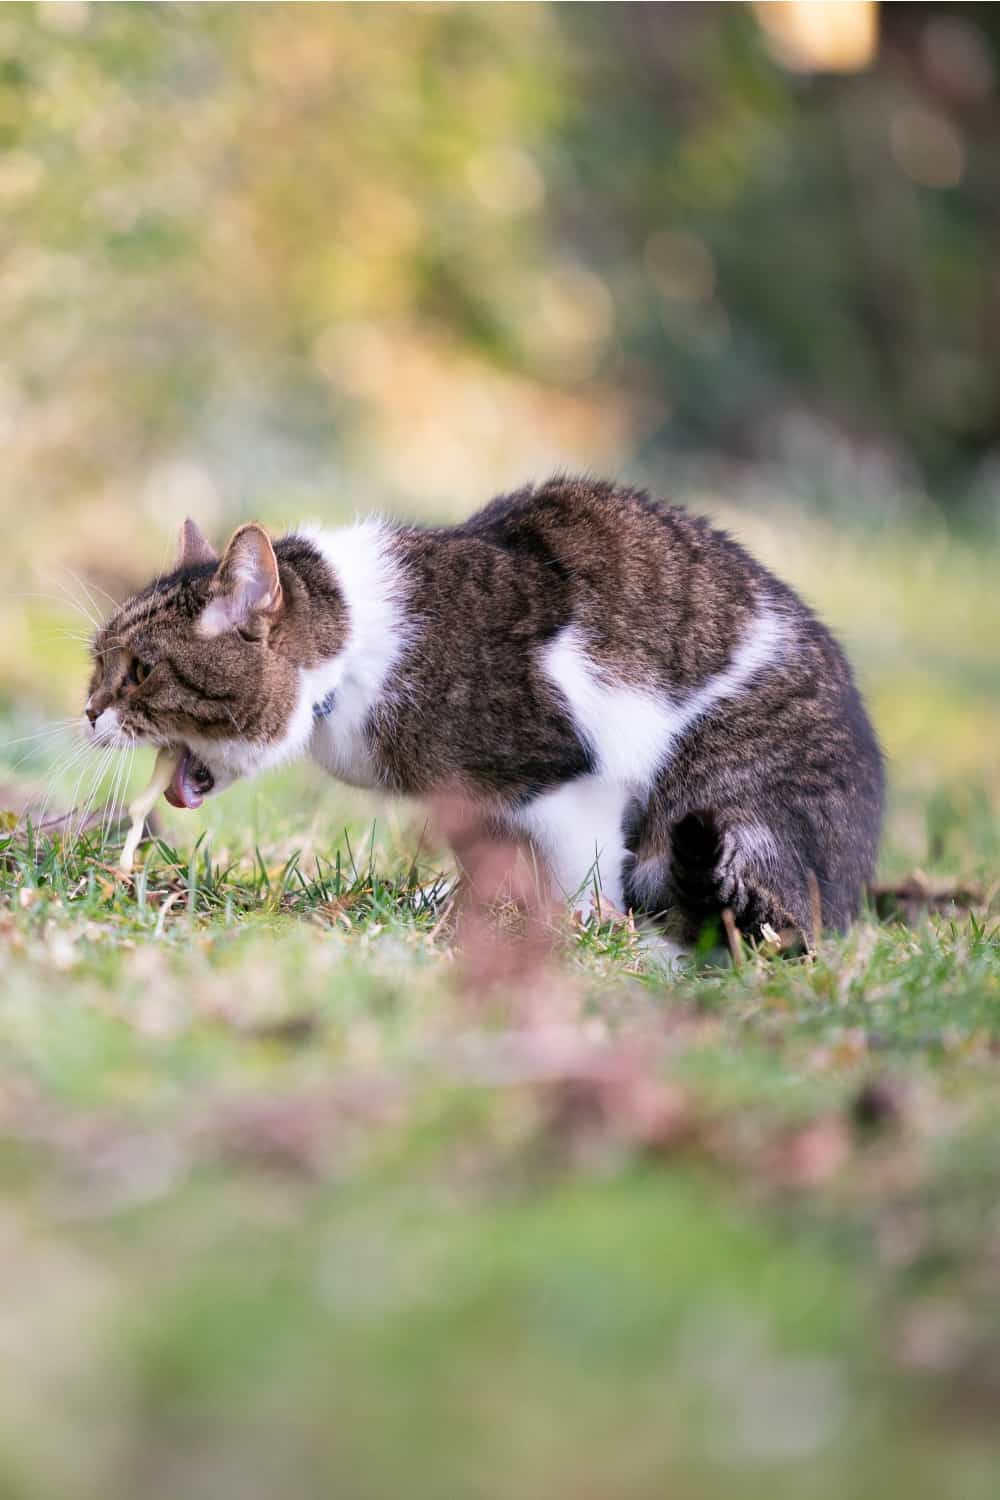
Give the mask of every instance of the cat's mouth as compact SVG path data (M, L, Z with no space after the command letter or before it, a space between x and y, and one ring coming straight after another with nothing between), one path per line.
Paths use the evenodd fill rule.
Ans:
M172 778L164 793L167 800L176 808L194 809L200 806L204 797L211 792L215 784L215 778L210 769L185 746L178 761Z

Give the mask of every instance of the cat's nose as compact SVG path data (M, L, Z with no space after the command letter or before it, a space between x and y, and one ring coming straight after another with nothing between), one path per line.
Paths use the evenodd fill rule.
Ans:
M88 702L85 708L85 713L93 728L100 714L100 711L94 707Z

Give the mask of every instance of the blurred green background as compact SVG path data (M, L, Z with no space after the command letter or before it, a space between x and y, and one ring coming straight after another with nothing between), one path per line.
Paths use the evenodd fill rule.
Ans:
M1000 426L997 94L1000 18L992 5L834 5L871 33L872 54L855 55L835 33L811 60L847 66L839 75L785 67L795 14L824 7L710 5L76 5L5 6L0 39L4 500L100 519L116 505L137 525L163 526L184 499L221 524L248 506L382 495L420 507L447 497L465 508L480 493L556 462L648 468L669 484L683 457L771 465L808 492L870 513L892 498L906 510L997 516Z
M273 1500L274 1495L443 1500L660 1500L725 1495L994 1500L999 1379L1000 748L1000 9L966 4L84 4L0 4L0 1346L0 1495L5 1500ZM819 608L849 647L888 753L891 792L882 877L925 871L944 913L907 927L867 917L805 964L748 955L743 966L652 976L622 924L572 931L529 999L470 995L445 915L419 886L444 856L421 841L421 813L385 809L300 767L238 787L194 814L171 814L135 885L114 880L102 839L37 845L6 813L51 793L52 812L75 803L91 757L58 766L85 694L89 620L169 561L185 513L219 542L240 519L342 521L359 510L447 520L552 469L592 469L699 508L726 524Z

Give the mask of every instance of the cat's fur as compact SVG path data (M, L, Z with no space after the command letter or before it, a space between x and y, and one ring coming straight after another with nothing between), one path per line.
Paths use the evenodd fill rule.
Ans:
M124 604L98 635L88 712L98 739L187 745L202 790L307 751L334 776L416 797L455 787L479 800L498 825L532 840L566 896L577 896L597 876L610 903L651 915L673 912L689 936L727 905L745 931L792 925L811 932L817 890L825 926L842 927L856 912L875 861L883 797L882 756L847 663L828 631L789 589L707 521L605 482L562 478L498 499L456 528L421 528L371 521L340 530L292 533L273 544L257 525L239 529L220 562L190 521L184 529L178 567ZM134 659L154 669L142 683L126 677Z

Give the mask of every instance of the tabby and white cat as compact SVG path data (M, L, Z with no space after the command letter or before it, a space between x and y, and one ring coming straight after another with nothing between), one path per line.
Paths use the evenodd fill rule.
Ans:
M97 634L87 715L97 742L185 748L167 795L175 806L192 808L233 781L306 752L338 779L413 797L457 788L477 801L497 827L531 842L567 898L584 898L597 879L610 904L650 916L669 914L688 938L727 906L744 932L792 926L811 931L817 890L824 924L839 929L856 913L873 870L884 798L879 746L841 649L795 594L707 521L607 482L561 478L498 499L458 527L422 528L373 520L338 530L301 530L275 541L256 523L238 529L220 559L190 520L184 525L176 568L123 604Z

